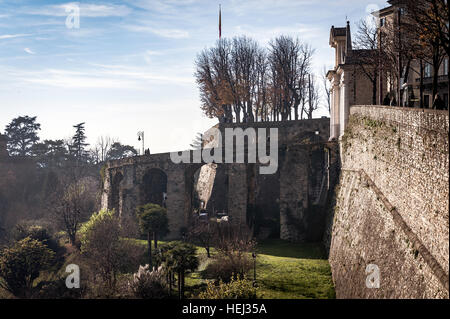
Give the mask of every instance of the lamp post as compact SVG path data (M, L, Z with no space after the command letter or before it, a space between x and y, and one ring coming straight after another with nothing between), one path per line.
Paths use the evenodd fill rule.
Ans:
M255 252L254 253L253 251L252 256L254 263L254 272L253 287L257 288L258 286L256 279L256 256L257 256Z
M145 151L144 136L144 131L140 131L137 133L138 137L138 141L141 141L142 139L142 155L145 155Z

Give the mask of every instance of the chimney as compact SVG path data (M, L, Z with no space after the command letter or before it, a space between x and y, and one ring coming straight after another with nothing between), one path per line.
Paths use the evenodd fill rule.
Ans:
M351 55L352 49L352 43L351 36L350 23L351 22L347 21L346 30L346 56L347 56Z

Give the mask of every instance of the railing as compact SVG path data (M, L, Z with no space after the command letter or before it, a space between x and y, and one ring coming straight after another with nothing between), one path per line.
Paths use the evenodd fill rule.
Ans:
M444 82L448 81L448 76L446 75L439 75L438 78L438 83ZM423 80L423 84L431 84L433 81L433 77L424 77ZM415 81L416 83L420 83L420 78L416 78Z

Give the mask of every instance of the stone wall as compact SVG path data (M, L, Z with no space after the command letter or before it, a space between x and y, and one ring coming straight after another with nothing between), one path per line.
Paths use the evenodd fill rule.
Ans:
M352 106L349 123L340 143L342 172L338 189L332 227L332 235L329 258L338 298L448 298L449 248L449 186L448 182L449 140L449 112L378 106ZM377 264L381 274L380 289L367 288L365 282L367 275L365 271L368 264Z

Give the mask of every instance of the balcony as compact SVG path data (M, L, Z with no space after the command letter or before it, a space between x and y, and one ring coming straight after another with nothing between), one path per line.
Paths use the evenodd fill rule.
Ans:
M439 75L438 78L438 83L443 83L448 81L448 76L446 75ZM423 84L425 85L434 83L433 82L433 77L424 77L423 80ZM416 84L419 84L420 82L420 78L416 78L415 80Z

